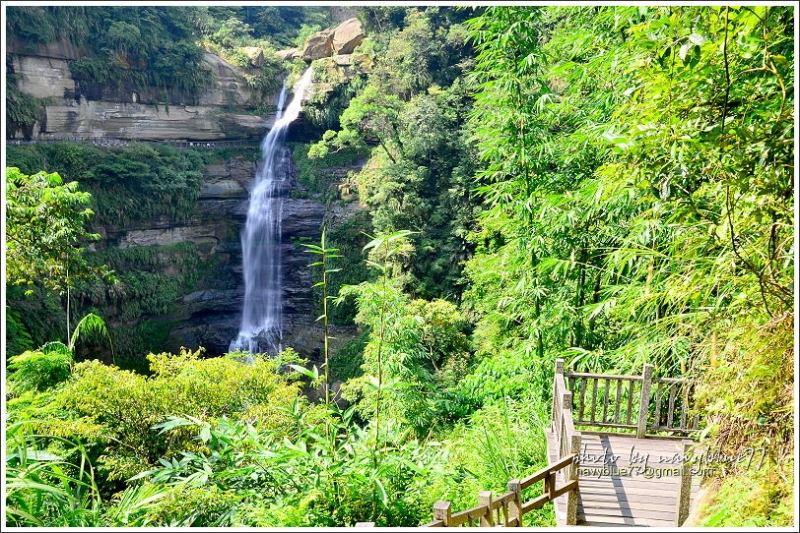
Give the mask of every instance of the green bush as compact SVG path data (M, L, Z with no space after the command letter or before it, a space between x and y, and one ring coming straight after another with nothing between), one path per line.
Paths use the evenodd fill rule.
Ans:
M82 446L66 439L45 437L34 434L30 422L18 422L7 427L5 457L5 523L13 527L97 527L103 525L100 519L101 503L99 491L95 482L94 471ZM56 452L51 448L56 445Z
M180 485L166 492L157 504L151 506L148 510L145 517L149 526L173 528L180 527L229 527L236 524L233 520L243 497L232 492L222 490L216 486L195 487Z
M178 433L158 435L150 429L165 420L168 415L188 415L211 421L222 416L238 416L251 420L259 426L285 432L292 420L280 411L298 398L298 386L277 373L281 361L256 357L250 365L228 358L199 359L200 352L183 351L177 355L166 353L148 355L152 377L147 377L93 360L75 364L72 379L56 394L53 404L63 412L61 419L51 418L40 422L40 430L47 434L83 439L107 480L124 480L152 465L159 457L168 456L183 448L192 448L190 435Z
M367 156L367 152L351 148L343 149L337 152L330 152L321 158L308 158L309 144L301 143L288 143L292 153L292 159L297 170L297 179L300 184L309 189L312 193L324 196L328 195L334 198L339 196L330 190L340 178L340 174L335 171L335 167L348 167L356 165L359 160L363 159Z
M161 426L165 432L187 427L198 428L197 439L206 445L201 450L184 452L170 461L163 461L160 467L137 476L147 478L149 483L177 487L182 491L192 491L200 488L224 495L231 504L223 522L215 515L212 524L229 526L242 525L264 527L335 527L350 526L359 521L375 521L378 526L416 526L434 502L423 499L424 489L441 469L445 456L439 447L408 438L408 433L394 429L387 439L388 444L376 455L370 432L351 423L352 412L314 408L295 411L298 432L287 438L271 430L259 431L242 421L222 420L215 424L207 424L187 418L175 418ZM193 507L173 508L171 520L184 523L185 517L195 512Z
M369 338L368 332L364 332L356 338L350 341L336 352L330 360L331 379L346 381L349 379L359 377L364 373L360 366L363 364L363 350Z
M16 310L7 305L6 310L6 351L7 357L18 355L28 350L32 350L34 346L34 342L30 333L22 319L20 313Z
M716 489L710 499L705 502L700 511L701 518L698 525L704 527L763 527L778 526L791 523L793 519L794 490L789 480L793 471L794 459L788 459L782 464L769 460L759 467L737 472L716 483Z
M467 422L463 422L440 437L449 445L449 457L447 475L440 476L429 489L438 499L452 501L454 509L465 509L475 505L474 496L482 490L491 490L496 494L505 492L508 480L528 476L549 464L544 430L549 426L549 405L532 395L524 395L516 399L504 399L494 402L473 414ZM555 521L552 506L547 506L525 516L526 526L555 526ZM537 483L523 494L525 501L541 494L541 485Z
M28 391L43 391L65 381L70 375L73 362L72 352L63 344L59 342L47 343L37 351L26 351L9 359L9 369L11 373L8 377L9 387L12 393L16 395Z
M330 246L339 249L340 257L332 259L331 263L334 268L341 269L331 277L329 293L337 296L344 285L355 285L368 280L372 277L364 261L363 247L369 242L369 238L363 231L371 226L371 219L369 213L365 210L359 210L346 219L343 223L332 225L328 234ZM329 311L332 323L341 325L353 323L357 312L356 299L349 298L337 302Z

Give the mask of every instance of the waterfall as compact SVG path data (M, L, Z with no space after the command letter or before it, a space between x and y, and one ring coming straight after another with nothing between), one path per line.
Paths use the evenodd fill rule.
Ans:
M289 124L299 116L303 94L311 82L312 70L309 66L294 88L294 96L284 113L283 109L287 94L285 82L279 97L275 123L262 141L262 161L257 172L250 200L245 228L241 236L243 252L243 264L245 295L242 319L238 336L230 344L230 351L245 350L255 353L269 352L275 356L282 348L282 245L281 241L283 201L289 187L290 153L283 141Z

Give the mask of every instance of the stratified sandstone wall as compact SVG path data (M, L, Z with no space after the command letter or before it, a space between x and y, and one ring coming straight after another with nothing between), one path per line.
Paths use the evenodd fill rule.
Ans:
M212 54L205 54L205 63L215 72L215 83L192 102L187 96L172 92L170 104L142 103L144 96L132 91L102 89L99 99L90 99L82 93L69 70L71 58L45 56L11 53L10 58L13 72L18 75L17 85L21 91L46 100L44 118L35 124L31 138L35 140L70 139L126 139L151 141L164 140L194 140L253 139L262 137L265 124L274 120L274 115L258 116L243 112L254 104L254 97L247 84L241 69ZM24 133L9 131L10 138L21 137Z

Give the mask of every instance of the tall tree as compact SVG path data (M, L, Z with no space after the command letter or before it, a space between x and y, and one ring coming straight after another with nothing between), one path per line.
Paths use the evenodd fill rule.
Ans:
M6 283L30 285L37 284L47 289L60 292L65 298L67 315L66 339L69 343L72 335L70 321L70 290L78 280L108 274L103 268L89 267L83 255L83 243L101 238L99 234L91 233L84 227L94 213L87 206L91 199L90 193L78 191L78 183L74 181L64 184L57 173L38 172L32 175L25 175L15 167L6 168Z
M84 226L95 213L87 207L91 199L91 194L77 190L80 185L75 181L64 184L57 173L39 172L29 176L20 172L17 167L6 168L6 283L29 284L39 283L53 290L63 290L81 276L86 274L89 269L83 257L83 245L86 241L100 239L99 234L90 233Z

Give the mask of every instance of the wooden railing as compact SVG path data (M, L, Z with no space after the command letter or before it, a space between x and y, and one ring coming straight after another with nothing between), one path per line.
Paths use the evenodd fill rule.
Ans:
M652 377L653 365L645 364L642 376L607 375L572 372L564 372L564 359L556 359L554 380L551 428L557 451L557 459L553 464L523 479L513 479L508 482L506 493L494 497L489 490L478 494L478 506L454 513L450 502L438 501L433 508L434 521L420 527L451 527L468 526L491 527L522 527L524 515L566 494L563 525L576 525L579 494L578 476L581 445L581 432L575 429L575 425L605 428L625 428L635 430L637 437L644 437L647 430L690 433L698 428L698 417L690 414L694 383L685 379ZM680 525L687 516L691 489L691 480L688 463L684 463L677 505L677 520ZM522 492L538 482L543 482L542 495L527 501L523 501ZM693 441L684 441L681 449L685 457ZM358 522L355 527L374 527L373 522Z
M554 382L552 429L558 444L558 459L554 463L523 479L513 479L508 482L507 492L495 497L490 491L483 491L478 496L478 506L454 513L450 502L439 501L433 507L434 521L421 527L450 527L467 526L492 527L496 526L515 527L523 527L523 516L533 510L541 507L563 495L567 494L565 520L566 525L575 525L577 520L578 484L578 455L580 451L581 435L574 429L572 410L572 393L567 389L564 377L562 360ZM543 486L541 495L527 501L523 500L523 491L538 482L542 482Z
M607 428L619 428L635 430L637 437L643 438L648 431L663 432L688 433L698 430L699 418L692 414L695 383L691 380L678 378L652 378L653 366L645 363L642 376L609 375L573 372L563 373L563 359L556 363L557 376L560 368L574 397L573 405L577 415L573 423L580 426Z
M513 479L508 482L507 492L495 497L491 491L481 491L478 496L478 506L458 512L453 513L451 502L441 501L435 503L433 509L434 520L419 527L454 527L465 526L488 527L522 527L524 515L553 501L560 496L567 494L572 496L573 520L570 524L575 524L577 505L577 492L578 488L576 454L571 454L523 479ZM523 500L523 491L531 487L538 482L543 482L542 495L527 501ZM354 527L373 527L375 522L357 522ZM559 474L565 473L567 481L558 486Z
M572 470L576 456L570 455L525 478L509 480L507 487L508 491L498 496L493 496L491 491L482 491L478 496L478 506L458 512L452 513L451 502L439 501L433 507L434 521L421 527L452 527L467 526L490 527L500 526L509 527L523 527L523 516L531 511L542 507L561 495L576 492L578 485L577 479L572 479L558 487L557 479L561 470ZM523 501L522 492L538 482L543 482L543 490L541 495L527 501Z

